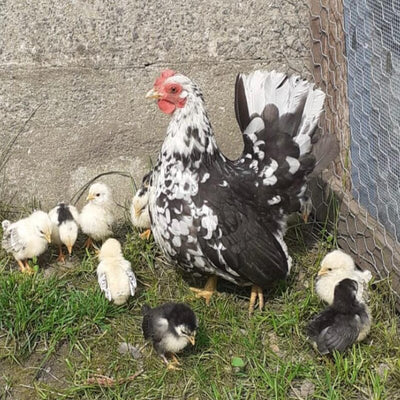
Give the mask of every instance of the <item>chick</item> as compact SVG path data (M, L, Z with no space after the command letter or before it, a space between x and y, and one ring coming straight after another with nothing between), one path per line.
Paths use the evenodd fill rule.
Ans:
M371 323L371 319L368 308L363 302L359 302L356 297L358 289L358 285L357 281L350 279L344 279L337 284L335 288L333 304L318 315L315 319L311 321L308 327L308 335L313 344L321 354L326 354L336 350L341 352L353 344L354 342L363 340L367 335L370 329Z
M115 304L120 305L125 303L129 297L134 295L137 286L137 282L134 274L131 269L131 263L123 257L120 243L116 239L110 238L103 243L98 255L100 262L97 269L98 282L102 291L105 293L106 298L110 301L114 301Z
M88 204L85 205L81 211L79 220L82 231L89 236L85 244L87 248L93 245L93 241L103 241L113 234L112 227L115 220L113 210L114 204L111 191L109 187L102 183L96 183L90 186L87 198Z
M48 213L52 223L52 242L59 246L59 255L56 261L65 262L65 257L62 250L62 243L66 246L69 254L71 257L72 249L78 236L79 222L79 214L77 210L74 206L63 203L60 203Z
M2 223L3 233L2 246L6 251L12 253L17 261L22 272L30 274L33 272L28 263L27 259L39 256L46 250L48 245L51 241L52 225L48 214L42 211L34 211L31 215L16 222L12 223L6 219Z
M155 350L166 364L168 369L177 369L176 365L180 363L174 354L184 349L188 343L195 344L195 340L196 330L198 326L197 320L195 315L191 308L184 304L180 303L167 303L152 309L147 305L143 306L142 311L143 317L142 328L145 340L151 341ZM171 353L173 361L169 363L166 357L166 353Z
M333 304L334 293L335 287L337 283L346 278L352 279L358 282L357 300L361 301L366 298L366 294L364 290L372 277L371 272L367 270L363 271L357 269L351 256L340 250L334 250L326 255L322 261L320 269L318 273L316 284L316 291L319 297L328 304Z
M143 239L149 239L151 232L150 228L151 224L149 210L148 206L149 194L149 185L152 171L151 171L143 177L142 184L141 186L133 198L130 210L130 215L133 226L140 228L147 229L139 236Z

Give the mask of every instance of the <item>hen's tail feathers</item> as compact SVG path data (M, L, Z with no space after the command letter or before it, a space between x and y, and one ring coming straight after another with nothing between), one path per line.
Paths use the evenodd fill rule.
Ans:
M245 146L245 154L248 154L247 158L260 159L260 146L264 140L267 148L271 145L271 141L277 151L299 160L303 157L310 154L315 160L313 175L317 174L329 165L331 161L335 159L339 150L337 141L333 135L326 134L319 138L315 133L323 110L325 94L322 90L315 88L314 84L297 76L290 76L278 72L256 71L248 75L239 74L236 81L235 94L235 109L237 121L244 136ZM265 162L269 162L267 157Z
M256 71L248 75L239 74L236 81L235 100L235 105L236 117L243 133L252 119L256 116L261 116L266 106L273 103L277 108L279 117L279 128L290 134L298 145L300 149L300 156L306 154L310 151L312 146L311 139L323 110L323 106L325 98L325 93L306 80L294 75L289 77L285 74L274 71L269 72L265 71Z
M324 91L315 88L314 84L297 76L289 76L279 72L256 71L246 76L241 74L237 77L235 92L235 108L237 121L243 134L244 150L241 158L237 161L237 165L244 169L252 170L257 187L266 189L266 201L270 204L278 194L278 199L284 197L286 203L275 202L287 212L297 211L305 195L306 187L306 177L312 173L316 174L323 170L336 156L338 152L338 146L334 137L327 134L319 138L317 131L318 123L322 113L325 97Z
M339 144L337 140L334 135L324 135L312 146L312 153L315 158L315 165L311 176L316 176L326 168L330 165L331 162L335 160L339 153Z

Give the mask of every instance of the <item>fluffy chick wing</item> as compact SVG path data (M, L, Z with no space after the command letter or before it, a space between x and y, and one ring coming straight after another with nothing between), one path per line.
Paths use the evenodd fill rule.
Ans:
M98 281L101 291L104 292L106 298L110 301L112 300L112 298L110 290L108 286L107 278L105 273L99 273L98 276Z
M142 327L145 339L147 340L151 339L153 342L155 344L161 341L168 329L169 324L167 319L161 316L158 310L153 309L149 309L145 315L144 314L143 320Z
M343 351L350 346L356 341L360 331L357 321L359 318L357 315L352 317L339 315L335 320L335 324L327 327L321 332L317 340L317 345L320 352L324 354L334 350Z
M318 349L322 354L326 354L334 350L343 351L354 343L357 339L360 329L360 319L358 315L353 316L338 314L333 310L327 308L327 310L318 315L309 325L308 330L308 334L311 340L316 343Z
M130 292L132 296L134 296L136 288L137 288L137 281L135 276L131 268L131 264L129 261L125 260L124 259L122 264L123 265L121 265L125 272L128 277L129 281Z
M11 252L18 252L26 247L26 243L21 232L21 228L23 230L22 221L18 221L22 223L16 223L9 225L7 229L3 232L2 246L6 251Z

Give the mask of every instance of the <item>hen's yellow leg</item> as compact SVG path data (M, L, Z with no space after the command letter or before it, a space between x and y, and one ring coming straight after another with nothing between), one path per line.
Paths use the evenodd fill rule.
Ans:
M258 297L258 305L261 312L264 306L264 300L263 293L262 289L258 286L257 285L253 285L251 291L250 301L249 306L249 315L251 315L254 311L256 300Z
M217 284L217 276L214 275L209 277L203 289L193 288L195 287L190 287L190 291L191 290L196 293L196 297L199 298L204 298L206 301L206 305L209 305L211 298L213 294L216 290Z

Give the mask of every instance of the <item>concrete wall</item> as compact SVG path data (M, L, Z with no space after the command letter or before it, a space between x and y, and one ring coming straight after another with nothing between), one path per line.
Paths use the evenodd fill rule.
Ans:
M79 0L49 1L0 0L0 144L3 148L10 138L17 133L33 110L41 105L12 148L1 193L3 200L15 194L14 202L24 203L36 197L46 209L60 200L68 200L85 183L101 172L119 170L131 173L138 180L148 168L150 155L155 161L169 118L160 113L155 104L143 99L159 72L167 66L188 75L202 87L218 142L228 156L235 157L241 151L241 137L234 118L233 92L236 73L262 68L305 72L309 63L308 8L304 1L276 0L256 0L233 2L229 0L197 1ZM130 179L114 177L106 179L113 187L118 201L123 202L132 196Z

